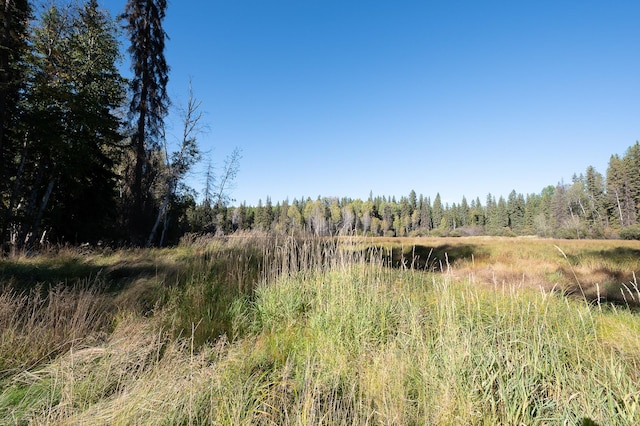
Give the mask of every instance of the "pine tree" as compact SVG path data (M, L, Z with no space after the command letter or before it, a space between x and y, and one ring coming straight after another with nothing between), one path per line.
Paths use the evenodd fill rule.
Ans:
M265 231L271 230L271 224L272 226L274 216L272 203L270 197L267 197L265 206L262 204L262 200L260 199L257 206L255 214L255 226L259 229Z
M637 142L628 148L623 159L625 174L626 178L625 183L627 187L626 191L629 197L630 211L630 215L632 215L631 210L635 210L635 213L629 222L629 225L637 223L640 218L640 142Z
M0 20L1 27L0 32L0 159L2 164L7 164L8 156L6 138L11 136L7 132L11 126L12 121L15 117L20 95L20 90L25 84L25 56L27 52L27 30L28 22L31 16L31 8L27 0L0 0L1 15ZM2 172L6 171L3 166Z
M486 223L486 213L483 207L479 197L476 197L476 200L472 201L471 206L469 212L469 223L473 226L483 227Z
M458 220L458 226L468 226L469 224L470 209L469 205L465 196L463 196L461 203L459 207Z
M412 189L409 194L409 204L411 208L411 213L413 213L417 208L417 197L416 192Z
M567 193L568 186L563 182L561 182L556 185L551 202L551 223L553 227L555 236L560 237L565 237L572 236L566 234L567 227L570 226L569 219L570 218L569 203Z
M118 64L120 57L116 23L107 12L99 9L97 0L90 0L81 7L73 21L69 41L69 54L72 71L72 94L68 122L69 142L72 155L68 158L71 163L65 166L67 179L61 179L55 211L60 223L59 230L69 240L73 236L80 241L94 241L113 231L116 220L116 177L113 171L115 161L121 150L121 121L118 111L125 101L126 81L119 73Z
M493 235L502 235L509 226L509 218L507 202L505 201L504 197L500 196L497 201L493 195L489 193L487 196L486 207L486 233Z
M433 228L433 224L432 220L433 216L433 212L431 206L431 202L429 197L422 200L420 211L420 228L425 231L429 231Z
M586 193L588 198L589 214L588 218L590 222L590 226L594 235L593 236L599 237L604 235L604 230L607 225L607 210L605 188L604 178L593 166L589 166L586 170L585 180L586 188Z

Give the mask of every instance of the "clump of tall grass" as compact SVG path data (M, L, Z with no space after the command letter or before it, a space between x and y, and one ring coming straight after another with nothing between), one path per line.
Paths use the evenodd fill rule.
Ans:
M158 326L157 321L131 316L119 316L114 331L108 338L91 346L72 348L46 365L17 374L9 381L0 394L0 418L11 419L17 424L29 422L37 424L74 424L73 416L125 392L139 380L145 380L150 371L159 367L159 363L172 343L167 333ZM96 417L92 422L101 423Z
M636 346L640 341L631 331L621 333L633 342L616 346L616 353L611 352L611 336L601 335L603 322L614 322L619 329L634 330L640 323L637 318L599 312L589 305L552 294L507 285L491 290L453 281L448 277L364 267L332 272L302 279L284 279L258 289L257 299L252 308L257 332L251 344L252 351L244 369L244 378L261 377L268 390L256 388L257 394L268 401L254 405L256 419L261 416L276 424L328 419L344 424L388 423L403 424L512 424L576 423L584 417L605 424L631 424L640 421Z
M218 337L225 335L232 340L241 334L240 328L235 328L232 319L232 309L237 299L253 300L256 288L261 284L273 282L282 276L303 276L328 269L339 262L346 262L350 253L339 251L336 240L313 237L303 238L265 233L253 232L245 235L217 238L202 237L189 240L188 248L193 251L185 259L186 266L182 279L174 285L163 286L159 303L162 307L163 315L169 322L166 327L174 331L174 335L183 337L193 334L196 347L208 342L214 342Z
M18 370L36 366L53 358L73 347L80 347L93 344L110 329L110 304L107 298L99 292L100 284L86 282L72 287L60 285L45 289L37 287L25 292L7 288L0 292L0 378Z

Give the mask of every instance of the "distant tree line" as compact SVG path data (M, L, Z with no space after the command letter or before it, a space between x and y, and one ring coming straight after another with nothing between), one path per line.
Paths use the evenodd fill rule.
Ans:
M401 198L370 195L367 200L331 197L305 198L281 201L274 204L268 196L265 202L259 201L257 206L242 205L218 209L215 215L206 215L203 208L196 207L189 212L190 227L193 231L227 233L242 230L278 231L289 233L304 232L319 235L362 235L398 237L407 236L471 236L476 235L515 236L534 235L546 237L578 239L587 238L640 238L640 144L636 141L623 156L613 155L610 159L606 178L590 165L583 174L573 176L571 182L547 186L540 193L523 195L514 190L506 197L488 194L484 200L477 198L470 201L463 197L459 203L443 203L439 193L432 199L412 191Z
M180 116L184 128L179 141L166 141L165 125L171 106L166 89L170 69L164 57L166 35L162 27L167 0L129 0L122 15L113 17L94 0L38 2L38 14L34 12L34 3L27 0L0 0L0 242L3 253L35 247L45 242L67 244L107 242L134 245L160 245L177 241L188 230L187 211L195 206L195 192L184 184L185 178L201 155L196 139L201 125L200 103L189 92L189 102ZM123 57L120 42L121 30L128 36L132 75L129 80L120 74L119 65ZM208 200L219 207L227 201L224 191L211 183L211 192L220 196Z
M438 193L433 199L412 192L400 198L372 195L366 200L343 198L303 198L272 203L269 198L255 206L230 207L229 191L239 167L240 151L235 149L215 176L209 164L202 201L196 201L195 191L185 184L186 177L202 156L197 142L202 116L199 102L190 90L188 100L179 117L182 131L177 140L167 141L165 125L173 110L166 90L170 68L164 56L166 34L163 29L167 0L127 0L122 16L112 17L94 0L66 2L59 0L40 2L37 15L30 0L0 0L0 243L2 253L31 249L45 243L61 244L104 243L123 245L151 246L175 243L186 233L228 234L236 231L253 230L330 235L416 236L425 235L537 235L547 237L576 238L640 237L640 144L632 145L623 156L612 155L605 178L592 167L568 182L546 187L538 194L521 195L513 191L506 198L489 194L483 201L462 199L459 203L445 204ZM132 78L122 77L118 65L122 59L121 30L128 36Z

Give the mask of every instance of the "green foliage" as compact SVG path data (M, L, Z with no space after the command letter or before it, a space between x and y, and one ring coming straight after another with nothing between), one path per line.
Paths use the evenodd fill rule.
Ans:
M132 63L131 98L125 99L127 83L119 73L120 47L116 22L99 7L97 0L88 0L74 6L58 2L44 7L32 26L29 1L6 2L0 53L0 214L0 239L5 249L28 249L46 241L78 243L106 240L137 243L176 242L187 232L226 234L253 229L291 234L396 236L533 235L576 239L612 237L618 234L629 239L640 218L640 181L637 171L640 166L640 142L629 147L624 154L611 156L605 178L591 166L568 182L545 187L539 194L520 194L513 190L507 197L488 194L484 205L478 200L448 203L437 193L433 201L414 190L399 198L372 195L366 201L332 197L271 203L269 197L264 205L231 207L226 191L236 172L240 155L237 149L225 163L223 176L215 186L209 172L203 203L196 204L195 196L177 184L200 155L194 137L186 130L181 150L171 155L161 149L164 136L164 124L170 104L166 89L170 69L164 57L166 35L163 28L167 1L128 1L123 15ZM123 137L120 107L128 101L133 128L128 138ZM185 129L198 120L185 120Z
M166 34L163 27L167 4L166 0L157 0L143 1L129 0L125 7L125 12L122 18L126 20L125 28L130 42L128 50L131 56L133 75L131 86L130 115L135 118L135 130L131 137L131 145L134 157L134 164L130 189L128 221L132 240L139 244L147 238L152 226L154 215L153 198L151 192L159 168L151 160L154 155L160 155L160 148L164 132L164 120L167 116L170 102L166 89L169 77L169 68L164 55Z
M302 221L306 230L317 235L333 234L383 236L387 237L469 235L514 236L533 235L571 239L606 238L614 235L621 224L627 226L636 222L635 200L633 196L636 180L630 178L629 171L640 151L634 144L623 157L612 156L605 184L605 178L590 165L586 170L586 174L574 175L571 184L559 183L554 186L547 186L538 194L522 195L513 190L506 199L488 194L484 206L478 198L469 204L464 196L461 203L443 204L439 192L433 201L422 195L417 197L415 191L400 199L370 196L368 201L346 199L326 198L294 200L290 209L291 217L287 220L276 220L260 202L256 210L259 220L254 228L263 230L276 229L282 232L299 231ZM302 220L297 220L296 211L302 212Z
M20 111L19 133L14 135L20 142L14 142L7 164L12 183L3 225L3 238L10 238L17 248L34 245L45 228L52 239L76 242L96 241L114 230L116 189L113 169L115 160L113 146L120 140L119 129L121 123L115 111L124 99L124 80L118 73L119 46L116 25L107 14L99 9L95 0L78 7L53 5L43 11L28 35L30 50L27 60L28 65Z
M0 247L2 252L8 237L9 227L16 202L16 185L14 178L19 167L19 163L14 160L20 150L21 144L20 136L22 132L20 123L21 109L24 99L24 89L27 85L29 56L28 43L28 25L31 18L31 7L28 0L17 0L3 3L3 12L0 16L0 23L3 29L0 33L0 165L0 227Z
M640 224L636 224L634 225L628 226L621 229L619 233L620 238L628 240L640 240Z

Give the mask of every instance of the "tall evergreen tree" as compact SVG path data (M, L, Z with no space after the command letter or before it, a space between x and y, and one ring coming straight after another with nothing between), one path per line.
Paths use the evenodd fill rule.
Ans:
M444 207L442 203L440 194L437 193L433 203L431 211L432 230L440 226L444 215Z
M164 120L168 113L169 99L166 89L168 81L169 68L164 55L166 34L162 25L167 4L167 0L128 0L123 17L126 21L125 27L131 44L128 50L132 58L132 69L134 74L131 85L132 93L130 108L131 118L135 120L135 129L132 136L132 146L135 152L135 163L131 185L132 208L129 214L130 226L133 236L139 238L148 231L153 211L150 189L151 183L147 177L152 176L150 157L151 152L158 149L159 141L163 136Z
M633 145L628 148L623 159L626 178L627 192L629 197L629 201L636 213L629 224L637 223L640 218L640 142L636 141Z
M420 213L420 226L423 231L430 231L433 227L433 213L431 205L431 202L429 197L424 198L421 204Z
M116 212L115 206L117 197L114 164L121 150L121 118L118 110L123 106L126 92L126 80L119 74L118 65L121 57L116 23L107 12L99 8L98 0L90 0L82 5L72 23L69 41L69 56L73 71L73 84L69 118L70 145L73 155L68 159L73 162L66 166L67 174L72 179L61 179L55 213L60 224L60 232L67 240L76 238L82 241L95 240L113 232Z
M523 194L517 194L513 189L507 198L508 214L508 220L509 226L513 232L520 234L524 233L525 225L525 200Z
M470 209L469 205L465 196L463 196L462 200L459 207L458 220L458 226L465 226L469 225L469 219Z
M604 178L593 166L589 166L586 170L585 180L586 192L588 199L588 203L589 211L588 218L594 237L604 235L604 230L607 225L607 210Z
M9 224L14 221L12 217L17 197L17 191L20 185L19 179L20 171L19 152L21 148L19 133L17 128L21 107L23 90L26 84L26 65L29 52L27 43L28 35L28 23L31 17L31 8L28 0L0 0L0 130L0 246L4 247L8 239Z
M0 0L0 23L1 27L0 34L0 163L4 165L8 159L6 138L8 137L7 131L14 116L18 105L20 90L25 84L25 55L27 51L27 34L28 22L31 16L31 8L27 0ZM2 179L7 168L2 167Z
M487 232L491 234L500 235L504 233L506 228L509 226L509 217L507 204L504 197L500 196L496 202L495 198L490 193L487 197Z
M536 218L539 213L541 201L541 195L537 194L527 194L525 201L525 212L524 216L525 230L524 232L534 234L536 229Z
M617 155L611 155L607 172L607 194L613 207L610 216L613 223L619 227L623 227L635 224L636 210L629 187L629 183L627 173L628 167L624 160Z
M89 1L81 8L55 5L44 11L30 33L31 51L20 119L22 147L13 153L19 165L13 172L13 187L8 212L13 242L18 246L31 245L46 232L58 241L78 241L103 237L106 225L114 221L107 218L115 199L113 162L109 152L119 139L119 121L114 112L124 98L124 86L116 65L119 52L114 23L107 14L99 11L96 1Z

